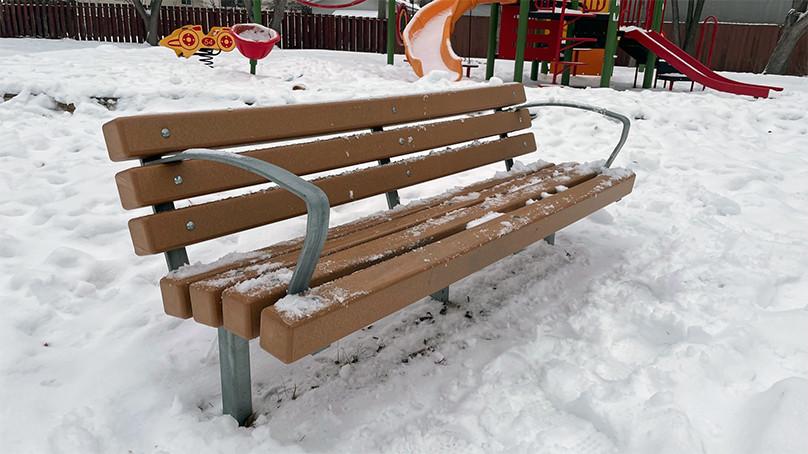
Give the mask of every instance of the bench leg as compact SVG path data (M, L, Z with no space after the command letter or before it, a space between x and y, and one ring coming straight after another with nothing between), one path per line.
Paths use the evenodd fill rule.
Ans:
M448 286L430 295L432 298L440 302L446 303L449 302L449 288Z
M236 419L240 426L244 426L252 414L250 365L249 344L247 340L228 331L221 326L218 330L218 337L222 393L223 413L230 415Z
M551 245L554 245L555 239L555 233L552 234L544 238L544 241Z

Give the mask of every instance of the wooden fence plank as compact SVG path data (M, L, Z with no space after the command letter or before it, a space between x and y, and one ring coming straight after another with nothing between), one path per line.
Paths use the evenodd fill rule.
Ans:
M145 42L146 38L146 28L141 16L134 8L133 6L129 6L133 11L132 16L136 19L134 19L136 27L137 33L137 42L140 43Z
M128 15L128 9L126 4L121 4L118 11L119 21L121 33L122 42L132 43L131 31L129 27L130 23Z
M3 2L5 3L0 3L0 37L9 37L10 34L7 31L8 7L7 3Z
M122 9L127 37L127 42L132 43L136 43L136 30L132 18L132 9L130 4L125 4Z
M119 20L118 19L118 4L111 4L110 7L110 15L109 20L111 32L111 37L113 42L121 42L122 33L121 33Z
M57 3L53 3L49 9L49 22L52 26L50 33L50 37L56 39L60 38L62 34L61 14Z
M9 2L0 3L0 37L9 37L13 36L10 29L10 14L11 10Z
M74 2L67 2L67 15L68 29L71 39L79 39L78 25L77 16L77 10L76 6Z
M60 14L60 22L62 27L62 31L61 38L70 38L69 19L69 2L60 2L62 3L57 3Z
M41 17L41 3L33 1L30 3L31 7L32 29L32 33L34 37L40 38L44 37L42 30Z
M25 36L32 36L31 29L31 24L30 3L26 2L22 3L23 15L23 20L24 30Z
M36 30L35 32L37 36L43 38L47 38L46 12L47 6L46 4L39 2L35 2L34 5L36 21Z

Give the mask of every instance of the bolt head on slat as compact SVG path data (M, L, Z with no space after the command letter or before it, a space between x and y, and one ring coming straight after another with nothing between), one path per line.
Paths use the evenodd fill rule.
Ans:
M162 137L166 138L166 139L170 137L171 134L169 129L167 128L163 128L161 131L161 133Z
M173 180L175 185L180 185L184 182L183 181L182 177L178 175L179 176L175 176Z
M195 228L195 224L193 221L189 221L186 225L186 229L189 231L193 231Z

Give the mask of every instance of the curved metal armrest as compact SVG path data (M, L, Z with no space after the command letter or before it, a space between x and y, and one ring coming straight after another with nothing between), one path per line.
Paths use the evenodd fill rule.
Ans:
M543 102L529 103L511 108L514 110L525 108L545 106L556 106L574 108L591 111L619 121L623 124L620 140L605 163L605 167L609 168L626 142L629 132L631 123L629 119L623 115L599 107L582 104L567 102Z
M146 165L169 163L195 159L211 161L227 164L247 170L263 177L303 199L307 207L307 216L306 235L303 247L288 288L288 294L295 294L307 290L327 237L330 209L328 198L320 188L290 172L280 167L258 159L229 152L201 149L191 149L184 152L146 163Z

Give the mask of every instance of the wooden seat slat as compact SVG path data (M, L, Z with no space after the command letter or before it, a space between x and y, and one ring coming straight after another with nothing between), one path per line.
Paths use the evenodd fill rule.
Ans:
M563 184L573 186L595 177L595 172L575 172L559 177L547 178L496 197L479 199L472 205L452 210L406 229L355 246L321 258L311 282L312 288L418 248L449 237L466 229L468 224L492 212L506 213L524 206L529 199L541 199L541 193L554 193L556 187ZM207 309L222 311L224 326L230 331L247 339L256 338L260 332L260 312L286 294L287 284L283 282L260 284L266 277L258 273L253 275L254 281L242 280L250 287L241 292L240 285L231 285L214 300L210 299ZM205 281L191 285L191 302L196 303L195 298L205 298ZM296 260L279 258L274 265L278 267L292 268ZM198 313L194 303L194 318Z
M457 281L598 210L630 193L635 175L627 173L621 177L599 176L557 195L511 212L507 215L509 226L504 226L499 218L452 236L450 240L439 241L315 288L305 298L322 303L322 309L306 317L291 318L278 311L278 304L265 308L261 314L261 347L286 363L290 363L325 346Z
M272 163L298 175L307 175L461 143L512 132L522 129L530 122L528 110L504 112L369 133L353 135L249 151L242 154ZM125 209L133 209L264 183L265 179L246 170L210 161L190 161L181 163L148 165L124 170L116 175L116 181L122 205Z
M449 210L473 204L477 199L503 192L536 175L548 175L566 165L554 166L548 163L531 170L513 171L507 175L476 183L448 194L379 215L374 215L331 228L322 255L328 255L361 242L368 241L410 226L432 216L442 214ZM166 313L183 318L191 318L193 311L189 290L190 284L211 279L219 280L235 278L241 269L249 276L251 266L259 266L281 255L300 250L303 242L302 237L281 244L258 250L256 255L243 259L225 260L219 265L206 265L195 272L189 267L165 276L160 283L162 297ZM211 316L200 315L197 321L213 326L221 326L221 315ZM212 299L219 308L221 303L221 293L227 287L221 287ZM477 197L468 197L473 193L478 193ZM210 309L205 309L206 313L211 314Z
M137 255L145 255L159 253L304 214L306 209L302 200L287 191L274 188L268 190L132 219L128 224ZM529 133L488 142L478 143L448 151L319 179L312 182L326 193L332 207L417 184L529 153L536 149L533 134ZM191 231L185 227L192 221L194 227Z
M121 117L105 124L103 129L110 160L121 161L186 150L190 148L213 148L368 129L511 106L525 102L524 89L516 83L474 89L347 101L317 104L306 104L256 108L243 108L224 111L210 111L147 115L135 117Z
M536 186L538 181L532 183L533 187L523 199L535 196L537 191L551 192L556 184L546 183L557 168L553 167L546 170L530 174L522 179L517 178L509 183L476 193L471 197L459 197L460 201L452 203L456 196L445 203L383 224L375 228L366 229L351 235L347 235L327 243L321 256L320 264L340 261L342 257L358 256L360 261L371 262L364 257L375 256L377 261L389 255L389 251L408 247L406 242L395 245L389 242L389 238L398 235L408 235L406 231L431 230L436 236L445 235L439 230L424 227L423 223L437 219L451 212L482 204L485 200L493 197L506 198L513 198L525 192L528 179L544 180L541 186ZM284 255L276 256L269 260L231 269L225 272L191 284L189 294L194 318L197 322L216 327L223 325L222 293L228 288L247 280L259 277L269 267L278 267L291 268L295 264L299 254L297 250ZM243 328L232 327L232 331L246 338L255 338L258 334L258 316L261 311L253 308L250 312L254 329L247 331ZM324 278L324 265L318 265L319 269L316 279ZM327 277L342 272L337 269L331 269ZM380 245L378 250L368 249L370 244ZM247 304L251 304L255 297L251 295ZM577 181L577 177L573 177L570 182ZM247 326L244 322L240 326Z

